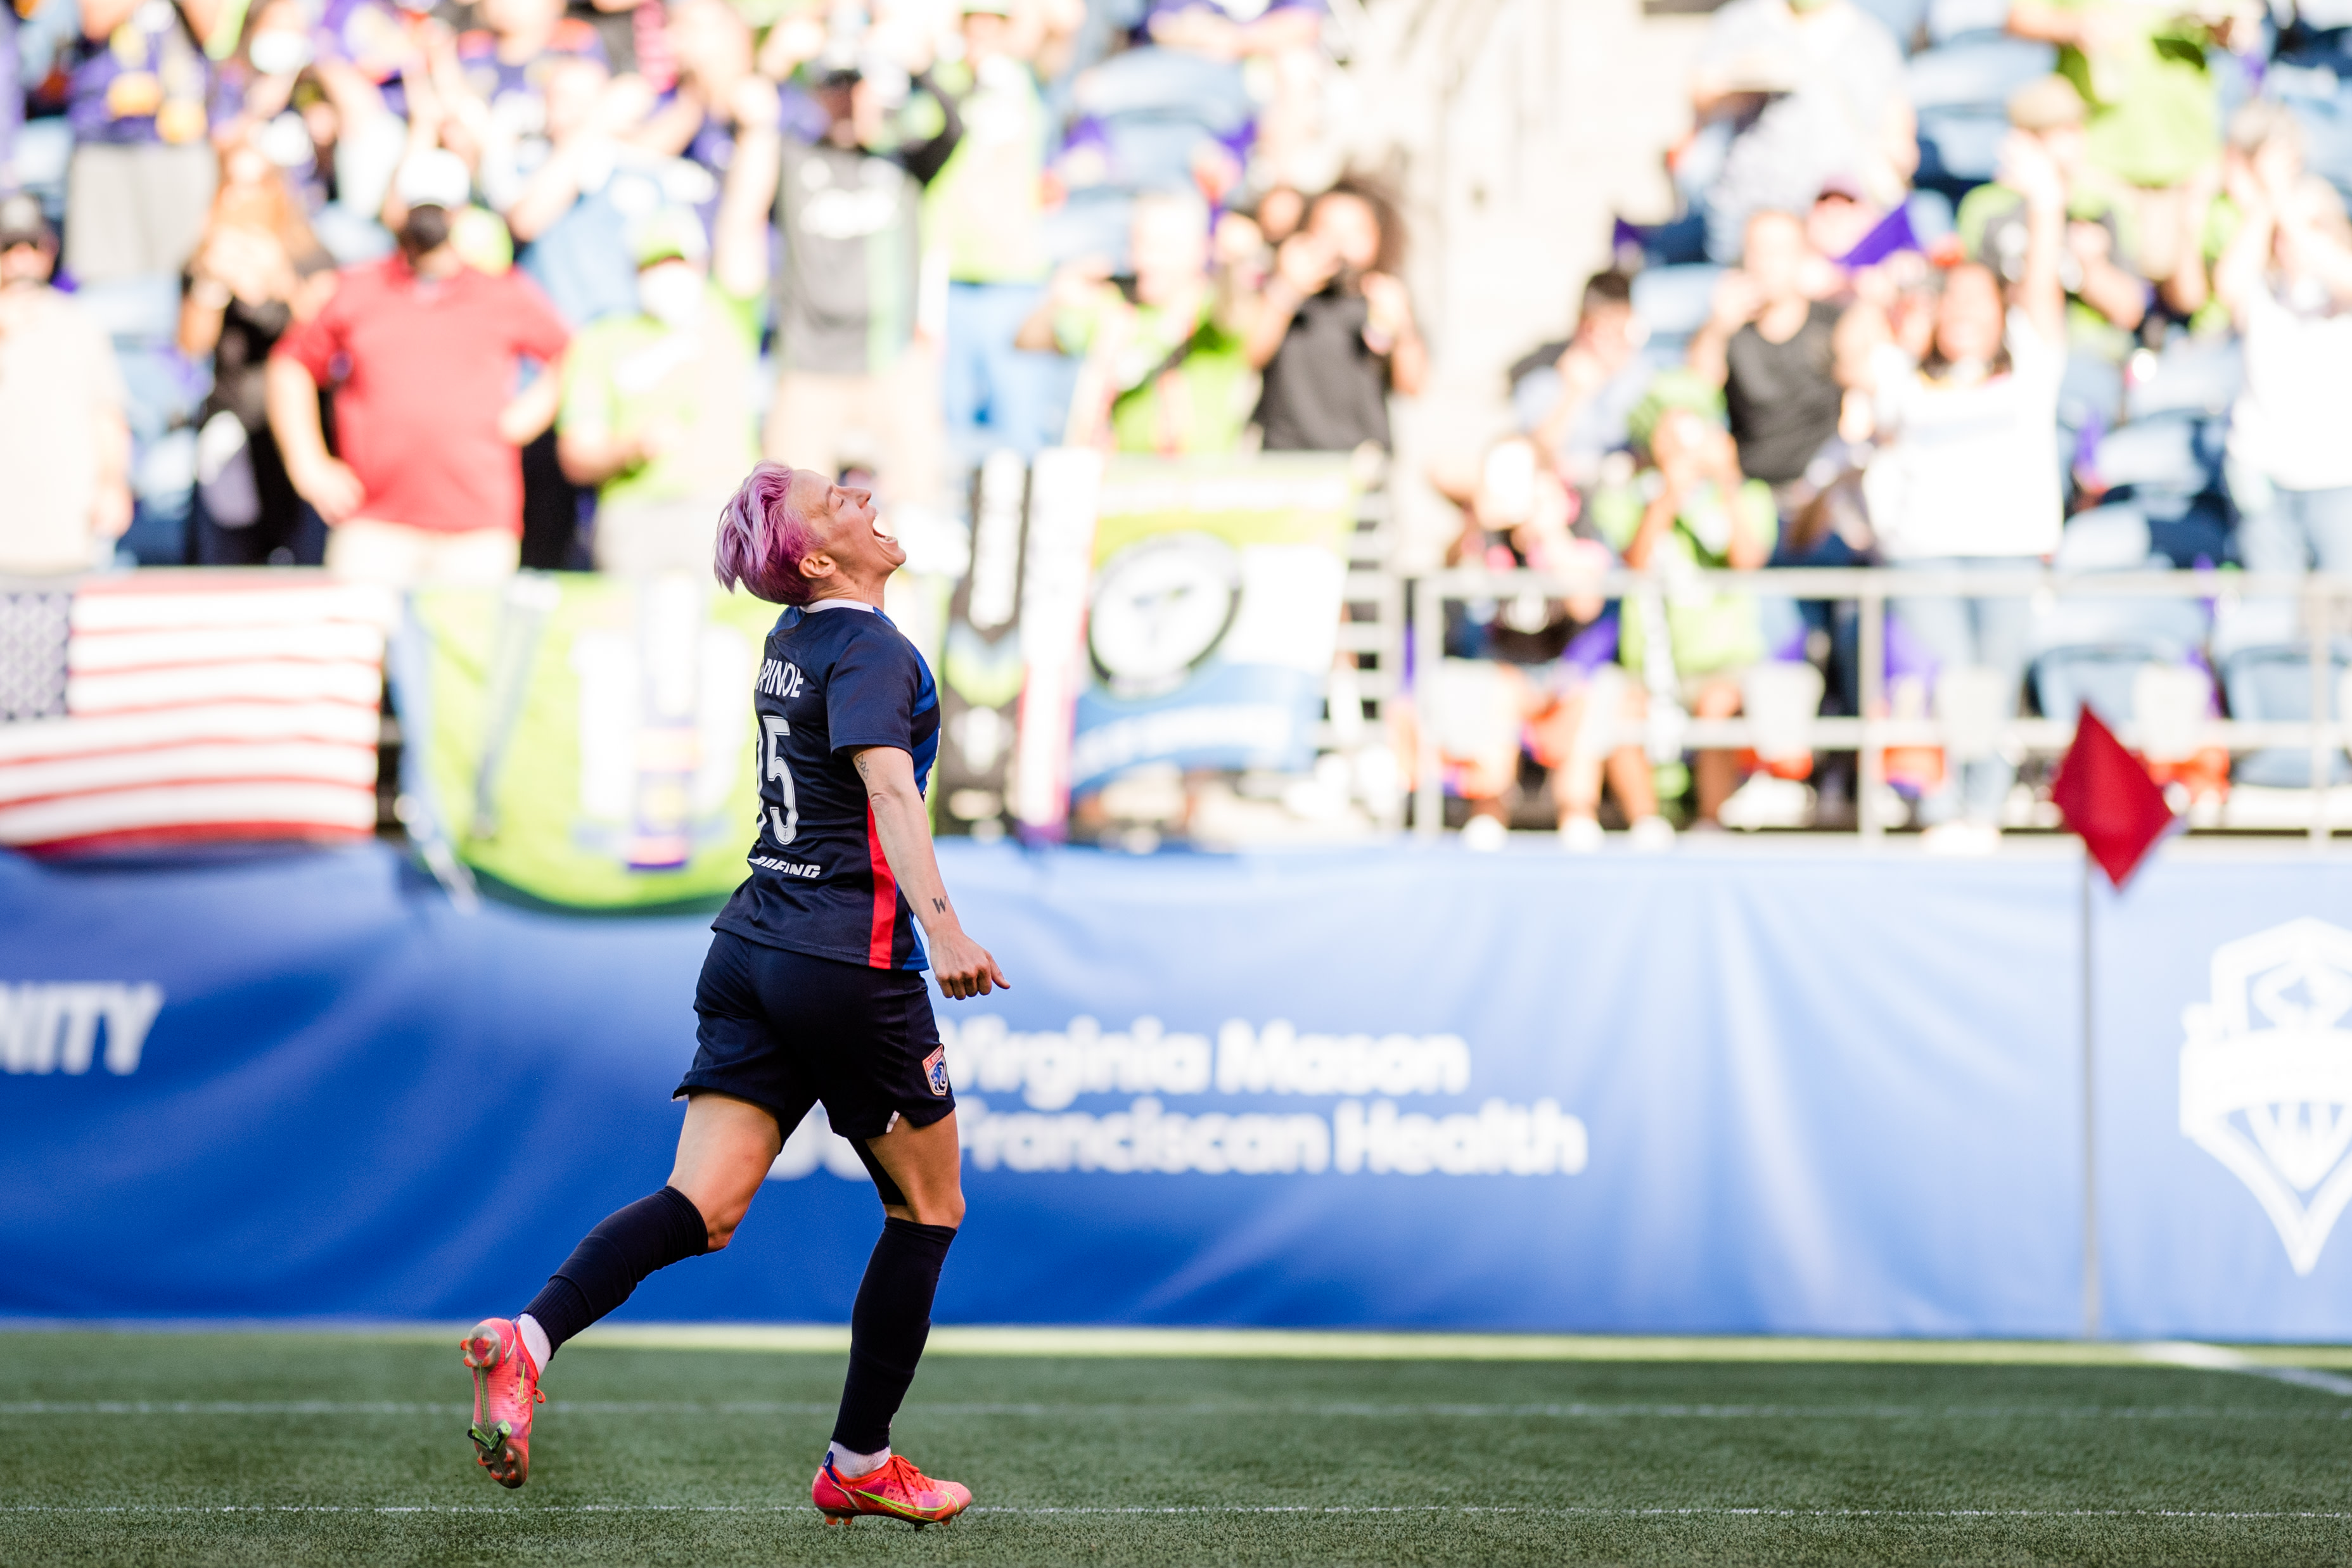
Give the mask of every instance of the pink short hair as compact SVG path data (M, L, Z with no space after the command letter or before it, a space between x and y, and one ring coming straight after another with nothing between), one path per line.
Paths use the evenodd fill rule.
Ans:
M739 584L752 596L770 602L805 606L814 596L815 583L800 570L803 559L823 548L824 541L814 523L792 504L791 486L799 470L765 461L757 464L723 511L716 540L714 575L721 585L731 590Z

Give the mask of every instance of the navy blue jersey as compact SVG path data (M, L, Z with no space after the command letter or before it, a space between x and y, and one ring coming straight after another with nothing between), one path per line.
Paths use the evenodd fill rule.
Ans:
M931 673L915 647L879 612L846 606L817 612L787 608L766 640L755 699L761 802L759 832L749 859L751 870L713 926L774 947L880 968L920 970L928 966L909 907L884 855L866 789L849 754L865 747L893 747L910 754L918 789L924 789L937 749L940 708Z

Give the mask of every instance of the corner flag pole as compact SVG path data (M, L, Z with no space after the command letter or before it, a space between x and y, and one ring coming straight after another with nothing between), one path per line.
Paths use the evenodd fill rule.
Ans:
M2080 912L2082 1010L2083 1175L2083 1338L2097 1339L2102 1330L2098 1242L2093 868L2095 864L2119 891L2159 839L2180 825L2146 767L2121 744L2087 702L2082 705L2075 735L2053 781L2052 799L2084 844Z
M2083 1166L2082 1337L2090 1341L2101 1335L2100 1275L2098 1252L2095 1049L2094 1025L2093 858L2086 844L2083 857L2080 895L2082 1019Z

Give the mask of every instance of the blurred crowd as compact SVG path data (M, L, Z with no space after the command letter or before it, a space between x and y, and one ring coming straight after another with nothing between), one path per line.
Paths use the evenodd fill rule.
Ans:
M971 473L986 453L1068 444L1171 455L1292 450L1387 454L1391 401L1429 378L1390 193L1344 169L1323 0L21 0L1 18L0 252L0 576L77 572L101 561L320 564L383 583L492 580L522 565L644 571L705 564L719 502L761 455L873 484L917 557L954 561ZM1622 562L1669 585L1622 602L1536 593L1454 604L1421 705L1475 827L1540 798L1572 844L1596 843L1603 810L1656 843L1670 814L1749 826L1812 821L1853 785L1801 747L1679 758L1675 720L1858 711L1863 684L1851 604L1703 589L1689 573L1810 566L2352 569L2352 6L2340 0L1730 0L1710 16L1691 83L1692 132L1668 154L1679 215L1618 232L1570 335L1512 368L1516 433L1482 454L1441 455L1426 477L1461 510L1452 564L1591 576ZM1888 712L1995 722L2018 709L2305 717L2311 687L2290 605L1944 597L1898 600L1885 640ZM2017 814L2015 758L1962 749L1889 754L1888 774L1944 843L1979 848ZM2198 751L2158 763L2193 799L2228 789L2232 759ZM2239 783L2313 783L2294 753L2237 759Z
M2305 3L2272 9L2125 0L1731 0L1712 15L1690 86L1693 131L1668 156L1682 210L1672 224L1617 227L1617 266L1590 279L1572 338L1534 350L1512 371L1518 434L1440 478L1465 512L1455 563L1589 573L1612 561L1664 572L1668 591L1616 605L1532 595L1454 606L1434 718L1450 782L1490 834L1538 785L1571 842L1596 843L1603 784L1637 840L1662 840L1661 798L1685 797L1696 822L1794 826L1853 809L1852 774L1817 778L1811 754L1698 752L1684 776L1674 720L1861 711L1854 606L1670 585L1687 570L1813 567L2351 570L2352 330L2351 90L2337 88L2352 7ZM2070 724L2086 698L2108 718L2189 733L2209 716L2295 721L2311 716L2307 631L2280 599L2210 602L1948 596L1895 599L1885 637L1884 713L1989 735L2025 703ZM2013 755L1990 743L1885 754L1899 803L1941 848L1979 851L2035 812ZM2184 804L2213 811L2234 775L2228 753L2189 745L2148 758ZM2315 781L2307 750L2239 757L2237 783L2303 787ZM1654 738L1647 748L1622 738L1637 719Z
M1386 445L1389 392L1417 391L1425 360L1396 263L1396 219L1377 187L1338 181L1321 114L1324 12L1305 0L31 0L0 15L0 63L23 87L0 121L0 258L12 286L0 301L1 463L40 482L0 505L0 574L77 571L119 553L150 563L318 563L374 581L483 580L527 565L638 571L707 564L717 507L761 455L870 482L914 548L952 558L960 500L985 453L1076 443L1166 454Z

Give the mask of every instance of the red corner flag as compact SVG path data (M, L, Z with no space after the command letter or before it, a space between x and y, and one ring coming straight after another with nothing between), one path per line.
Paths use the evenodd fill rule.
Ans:
M2063 759L2053 789L2053 798L2068 825L2083 838L2088 852L2119 890L2155 843L2174 825L2174 815L2144 766L2126 749L2086 702L2082 707L2076 734Z

